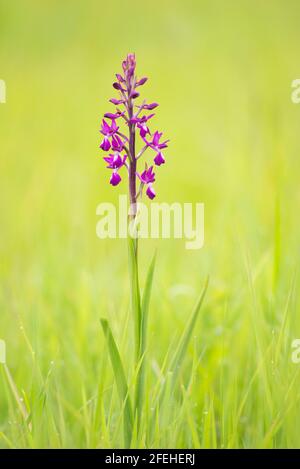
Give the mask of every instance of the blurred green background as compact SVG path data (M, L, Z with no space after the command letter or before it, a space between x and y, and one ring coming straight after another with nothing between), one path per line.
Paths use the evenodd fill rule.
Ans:
M299 202L300 107L291 102L291 81L300 77L300 5L298 1L268 0L203 0L103 1L55 0L11 2L0 0L0 76L7 84L7 103L0 105L0 220L0 337L7 343L7 364L21 400L33 423L31 431L24 420L4 370L0 379L0 447L104 447L121 445L120 410L98 317L108 316L129 365L132 356L128 310L127 246L124 240L99 240L96 236L96 206L103 201L117 201L118 195L127 192L125 183L112 190L108 183L109 174L101 158L99 128L103 113L114 109L107 99L115 95L110 86L127 52L136 52L138 75L150 77L142 90L144 98L161 103L152 124L172 140L166 154L167 164L157 171L157 201L205 202L205 247L198 251L185 251L183 240L142 241L141 246L141 280L155 247L159 248L149 329L148 409L151 409L152 387L157 382L164 357L181 332L206 274L210 276L210 290L186 360L181 383L185 394L174 393L159 416L155 435L137 441L138 446L179 447L300 447L299 366L291 363L291 341L300 336L299 303Z

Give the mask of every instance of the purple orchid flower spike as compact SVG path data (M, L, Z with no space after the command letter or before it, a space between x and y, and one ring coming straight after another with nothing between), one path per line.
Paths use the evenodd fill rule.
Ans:
M111 112L107 112L104 116L100 131L104 137L100 145L101 149L109 153L104 156L104 160L110 173L110 184L117 187L122 180L121 174L127 171L130 206L128 225L131 307L134 326L134 334L135 356L134 370L136 374L133 406L126 386L124 397L122 392L120 397L124 408L124 446L129 448L132 444L133 429L140 435L143 406L143 398L145 370L146 340L146 328L143 321L144 307L139 285L138 238L139 230L137 220L138 200L145 192L147 197L152 200L157 196L154 187L156 180L156 175L154 171L154 163L158 168L166 162L162 153L163 149L167 148L168 140L162 141L162 132L150 130L149 121L155 116L151 112L158 107L158 102L139 101L140 93L148 79L144 76L138 79L136 75L136 59L134 54L128 54L122 65L121 73L117 73L113 85L118 95L109 99L110 103L117 107ZM147 304L150 297L150 292L155 261L154 257L148 272L148 284ZM101 321L107 340L111 342L112 336L107 319ZM109 347L112 365L115 361L115 347ZM147 164L147 153L155 160L153 165ZM116 379L118 379L118 370L115 370ZM139 170L138 166L144 168ZM156 153L151 153L150 149Z
M110 181L111 185L116 186L122 181L119 171L125 165L128 173L130 203L135 207L138 196L142 196L144 187L146 190L146 195L152 200L156 195L153 186L155 179L155 175L153 171L153 166L147 167L140 176L137 169L139 160L149 148L155 151L154 164L159 167L165 163L165 159L162 150L168 147L168 140L161 141L162 136L162 132L155 131L152 135L149 125L149 121L154 117L154 114L148 114L144 111L151 111L158 107L158 102L152 102L148 103L144 100L141 104L136 104L140 94L141 87L148 81L148 77L136 78L136 61L135 54L130 53L122 63L122 73L116 73L116 80L113 84L113 88L120 93L118 97L110 98L110 102L118 108L113 112L108 112L104 114L100 131L104 137L100 145L101 149L106 152L112 150L113 153L103 159L108 163L107 168L112 170ZM125 130L120 130L120 123L123 122ZM141 149L138 148L138 135L140 138ZM125 152L125 156L120 155ZM136 187L139 182L140 186ZM134 212L133 217L137 214Z

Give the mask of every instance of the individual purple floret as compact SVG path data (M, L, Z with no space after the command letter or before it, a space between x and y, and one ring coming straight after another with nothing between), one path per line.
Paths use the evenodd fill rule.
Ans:
M147 196L152 200L155 198L156 194L152 186L150 185L149 185L146 191Z
M136 118L137 127L140 129L140 135L144 140L144 137L148 134L150 134L150 131L148 125L146 124L148 120L149 120L156 114L152 114L148 116L145 115L141 118Z
M118 135L114 135L112 138L111 143L112 149L117 152L121 152L123 150L124 146L124 144L122 140Z
M119 172L114 171L111 176L110 180L110 184L114 186L118 185L121 181L121 176L117 173Z
M145 169L145 170L140 176L141 181L145 184L153 183L155 180L155 174L153 171L153 167L152 165L149 169Z
M142 183L147 185L146 195L152 200L155 196L156 194L151 184L155 182L155 174L153 171L153 166L152 166L148 169L147 169L141 174L140 179L142 182Z
M124 165L126 160L126 154L122 159L122 156L118 153L114 153L116 154L110 154L109 157L105 157L103 158L108 164L107 168L112 169L118 169Z
M115 154L110 154L109 157L104 157L104 159L108 164L107 168L112 169L113 169L113 172L110 179L110 184L114 186L118 185L121 181L121 177L118 172L119 169L125 164L127 156L126 155L122 158L120 154L116 152Z
M138 162L145 152L149 148L155 151L154 162L156 166L160 166L166 162L161 150L167 148L169 140L161 142L162 132L156 131L152 134L149 128L149 120L154 117L154 114L144 114L145 111L150 111L158 107L158 103L154 102L150 103L143 101L141 104L137 105L135 100L141 95L137 88L143 86L149 78L145 77L138 79L135 74L136 64L135 54L128 54L126 58L122 63L122 74L116 73L116 80L113 84L113 88L119 92L119 97L108 100L116 107L116 111L105 113L102 122L100 131L104 136L99 148L106 152L112 150L113 153L103 159L108 163L107 168L111 170L110 184L114 186L118 185L121 181L121 177L119 171L124 165L128 170L130 203L135 205L139 194L140 196L146 186L146 194L151 200L156 196L153 186L155 179L155 175L153 171L153 166L148 167L145 161L145 170L139 175L137 170ZM140 137L141 148L137 150L138 136ZM124 124L125 131L120 129L121 120ZM141 184L137 191L137 181ZM105 119L110 120L109 124ZM122 151L125 155L121 155Z
M154 163L158 166L160 166L160 165L165 163L165 160L162 153L160 152L159 151L154 159Z
M104 151L108 151L110 149L111 145L108 137L106 136L105 136L101 144L100 143L100 148Z

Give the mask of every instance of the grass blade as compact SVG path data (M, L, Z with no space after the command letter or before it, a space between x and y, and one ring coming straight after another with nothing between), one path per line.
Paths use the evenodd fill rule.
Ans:
M178 377L181 365L186 353L187 348L197 320L199 312L201 308L207 289L209 281L207 277L204 287L200 296L194 308L194 310L180 341L176 351L171 362L170 369L173 373L173 385Z
M201 294L196 304L189 322L188 323L177 348L174 355L169 367L169 371L173 372L171 388L174 389L180 370L182 362L185 356L186 351L194 328L206 293L208 287L209 279L207 278ZM166 387L169 380L166 380L164 384L162 384L157 396L155 405L155 409L162 408L166 394ZM151 438L153 437L153 431L155 423L154 418L156 413L154 412L151 420L149 433Z
M106 340L113 369L118 392L121 402L124 407L124 438L125 446L129 448L131 442L133 423L133 417L131 404L127 382L123 366L119 352L110 327L108 322L105 318L101 318L101 323Z
M141 313L142 311L141 324L141 337L139 357L141 361L137 376L136 388L135 393L135 406L139 423L141 415L142 410L143 400L144 385L145 375L145 353L146 349L147 329L148 318L149 312L149 308L152 286L155 266L156 260L156 253L155 253L149 267L147 275L146 280L142 301L142 306Z
M13 396L14 397L20 412L24 421L28 426L29 431L33 430L32 429L32 425L30 421L28 421L29 419L29 414L19 394L17 387L9 370L7 365L5 363L4 366L4 370L7 381L9 385L9 387Z

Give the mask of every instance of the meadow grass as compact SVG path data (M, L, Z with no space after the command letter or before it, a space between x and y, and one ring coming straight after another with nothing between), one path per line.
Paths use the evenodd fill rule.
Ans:
M147 322L148 328L141 422L139 432L133 419L131 447L194 448L283 448L300 446L300 366L291 362L291 340L300 337L299 300L299 207L300 106L291 103L291 81L299 76L299 1L202 0L137 2L68 1L58 2L21 1L17 4L0 0L0 79L6 80L6 104L0 104L0 216L0 339L6 340L7 364L0 366L0 448L103 448L124 446L123 421L127 401L120 403L120 391L127 393L123 380L116 382L100 318L108 319L123 365L129 395L133 398L137 376L131 322L126 240L98 240L95 233L97 205L102 201L116 201L125 186L112 190L98 148L100 119L107 106L111 81L123 55L135 50L140 74L151 76L145 93L162 105L156 123L171 140L167 162L157 182L158 201L205 202L205 247L198 251L186 251L182 240L146 240L140 243L140 281L143 292L146 285L147 268L156 249L157 257ZM191 312L208 275L211 280L199 316L180 361L180 371L174 379L174 370Z

